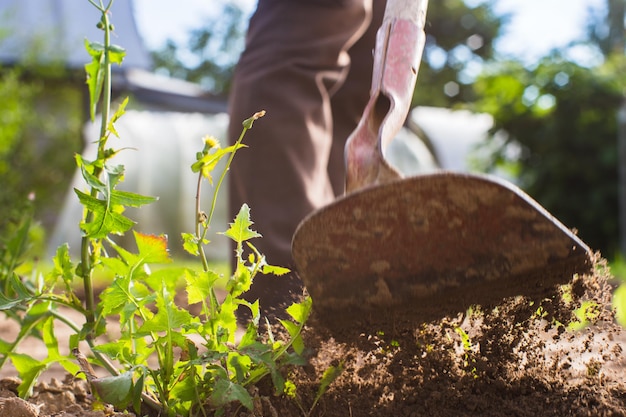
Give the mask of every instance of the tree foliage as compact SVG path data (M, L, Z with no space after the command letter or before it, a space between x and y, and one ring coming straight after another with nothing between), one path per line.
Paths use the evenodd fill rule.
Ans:
M624 101L626 60L624 56L624 4L622 0L607 0L606 14L590 13L588 38L573 44L584 44L605 54L605 60L589 68L566 59L567 51L553 52L534 65L526 66L519 62L500 62L492 65L474 84L475 93L481 97L474 109L494 116L494 138L500 138L503 131L506 138L493 156L491 167L515 162L520 185L567 226L578 229L580 237L595 250L600 250L604 256L613 257L619 248L618 223L618 127L617 112ZM505 147L512 142L520 146L520 153L511 158Z
M462 0L443 0L429 2L426 26L427 37L424 58L420 68L419 85L413 100L414 105L448 106L452 104L473 99L471 69L476 70L480 63L491 58L494 52L493 43L497 37L505 18L497 16L492 11L491 1L486 1L474 6L469 6ZM207 19L203 27L191 30L188 43L181 45L169 39L162 49L152 52L156 69L171 76L199 83L216 93L227 95L233 70L244 44L243 39L247 25L246 14L233 2L226 2L221 0L222 12Z
M483 75L475 84L476 93L483 96L476 108L494 116L494 132L506 132L506 138L493 159L492 166L509 162L518 163L518 179L522 187L567 226L578 229L581 238L593 248L607 254L616 253L618 237L617 171L618 167L617 146L617 112L623 98L621 93L626 85L622 76L625 67L623 60L610 61L600 67L587 68L551 55L530 69L517 62L499 63L497 71ZM509 143L520 145L520 151L512 160L505 150Z
M80 92L70 87L56 69L31 66L28 71L21 67L5 68L0 70L0 185L0 206L3 214L0 218L0 233L16 218L19 218L28 198L37 198L36 216L48 226L59 207L68 182L73 172L73 160L57 150L62 149L79 151L81 145L80 136L80 107L82 98ZM48 75L47 78L40 77L39 73Z
M202 85L216 94L226 95L229 90L233 71L244 42L244 35L247 24L243 11L237 4L221 1L221 13L207 18L206 23L200 28L196 28L191 31L186 45L180 45L169 38L164 47L151 53L157 71L163 72L173 77L187 80Z
M462 0L429 1L426 28L427 37L425 49L425 57L420 68L418 86L414 95L413 105L423 105L447 107L460 103L470 102L476 99L472 85L474 78L478 74L483 63L494 57L494 43L508 17L495 15L492 8L493 1L482 2L475 6L469 6Z

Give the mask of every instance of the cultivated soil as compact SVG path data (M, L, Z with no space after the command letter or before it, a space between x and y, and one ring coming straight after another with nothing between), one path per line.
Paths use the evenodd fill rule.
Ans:
M614 323L610 305L612 290L609 273L600 260L592 275L573 277L566 302L558 289L549 297L533 302L521 297L505 300L499 305L475 310L469 314L452 315L423 322L397 312L384 319L364 316L354 319L352 326L331 331L314 316L303 335L309 352L309 366L283 370L297 386L297 400L273 394L271 384L262 383L253 389L256 407L255 412L233 408L225 413L231 416L314 416L335 417L368 416L626 416L626 361L623 350L626 345L626 332ZM15 397L17 379L8 377L0 381L0 416L21 417L92 417L129 415L112 410L92 411L90 393L85 382L69 376L65 377L57 371L48 382L38 384L28 403ZM593 323L576 332L565 328L573 319L572 311L584 300L594 301L598 307L592 309ZM330 366L343 367L343 371L309 414L324 371ZM9 327L0 328L6 338Z

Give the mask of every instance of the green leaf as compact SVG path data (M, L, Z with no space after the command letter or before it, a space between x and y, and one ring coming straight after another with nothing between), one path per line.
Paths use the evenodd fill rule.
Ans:
M122 234L129 230L134 224L134 222L121 214L117 212L111 211L112 207L108 205L106 201L97 199L76 189L75 190L81 203L89 210L93 213L94 217L92 222L82 223L81 227L87 236L96 239L105 237L109 234Z
M91 62L85 65L86 77L86 82L88 86L90 101L89 112L90 110L90 120L94 120L98 102L102 92L104 79L104 72L105 68L104 61L104 46L101 44L96 42L92 43L85 39L84 44L87 51L92 58Z
M183 242L183 249L190 254L195 256L199 256L200 252L199 251L199 246L197 237L193 234L184 232L181 235Z
M94 378L89 381L97 395L102 401L112 405L119 409L123 409L130 404L132 398L133 388L132 372L126 372L116 376L110 376L99 378Z
M324 371L314 402L312 409L317 403L321 397L325 394L330 385L340 376L344 369L344 364L342 361L337 367L333 366L330 366Z
M38 378L49 366L48 362L38 360L28 355L19 353L11 353L9 356L22 381L18 388L18 393L20 397L27 398L32 394L32 390Z
M102 316L107 316L121 312L124 306L129 303L131 304L132 297L130 291L130 277L126 275L116 276L112 283L100 294L100 302L99 304L102 312Z
M252 276L250 270L244 266L238 263L235 273L231 276L227 282L226 287L227 292L234 297L239 297L243 293L249 290L251 286L252 282Z
M133 402L133 409L136 415L141 415L142 394L144 389L145 375L143 371L137 380L134 385L132 396Z
M229 355L228 360L229 369L235 370L235 377L237 382L241 384L249 373L252 365L252 361L249 356L240 354L236 352L234 352Z
M126 353L131 342L128 340L124 340L118 339L118 340L106 343L99 344L91 349L94 351L107 355L110 358L116 360L127 359Z
M58 341L54 332L54 316L50 316L44 320L42 324L42 339L46 347L48 355L48 360L52 361L56 361L62 358L58 346Z
M5 243L6 247L11 258L10 262L17 264L19 259L24 255L29 243L29 231L31 227L32 217L28 214L23 220L20 225L11 237Z
M277 276L281 276L291 272L291 270L287 268L278 266L276 266L265 264L262 270L263 274L272 274Z
M118 138L120 137L118 133L115 128L115 124L122 115L125 114L125 109L127 104L128 104L129 99L127 96L120 105L119 105L117 110L110 119L107 126L107 129Z
M292 346L295 352L300 356L304 351L304 343L301 337L301 327L294 323L286 320L280 320L280 322L285 328L288 332L290 336Z
M122 205L130 207L140 207L144 205L149 204L158 200L156 197L146 196L130 192L118 190L114 190L111 195L111 204L118 205Z
M212 393L209 399L211 405L218 408L235 401L239 402L249 410L253 410L253 399L244 387L224 378L219 378L216 382Z
M118 45L112 44L109 47L109 59L112 64L116 64L121 65L124 58L126 54L126 50L122 47Z
M250 209L248 205L244 203L236 217L234 222L230 224L230 228L226 232L222 233L236 242L241 243L253 238L262 237L259 233L250 229L253 223L250 218Z
M59 277L63 280L66 285L69 285L73 282L75 265L72 263L69 251L69 245L66 243L57 248L56 253L53 259L53 270L48 275L48 281L52 283Z
M8 278L5 278L9 288L16 294L16 298L13 299L8 297L4 294L0 293L0 310L8 310L13 308L18 305L23 304L33 299L34 295L24 284L21 279L16 273L12 273Z
M294 303L286 309L287 312L296 322L301 324L306 322L311 312L312 306L312 301L311 297L306 297L302 302L298 303Z
M154 235L145 234L138 232L134 232L135 239L139 252L139 256L142 264L147 263L163 264L172 262L167 247L167 236L163 235L158 236Z
M203 177L205 178L213 185L212 173L220 161L227 156L246 146L242 144L236 144L225 148L213 147L211 152L204 153L202 157L192 164L191 168L193 173L201 172Z
M13 344L0 339L0 355L6 355L10 352L13 347Z
M230 294L227 295L220 305L219 312L216 318L220 326L228 331L228 341L234 344L235 340L235 336L237 328L237 324L236 315L237 305Z
M157 295L156 305L158 310L154 317L150 320L145 322L137 332L143 333L158 332L170 332L192 321L192 316L188 311L181 309L174 304L172 298L165 289L164 289L162 294Z
M186 270L185 272L186 288L189 304L193 304L201 302L207 299L210 295L215 283L219 279L219 275L213 271L199 272L191 270Z
M178 292L178 285L180 281L185 279L185 275L189 268L181 267L169 267L165 268L159 269L151 273L144 278L144 282L155 292L160 292L162 287L164 287L170 292Z

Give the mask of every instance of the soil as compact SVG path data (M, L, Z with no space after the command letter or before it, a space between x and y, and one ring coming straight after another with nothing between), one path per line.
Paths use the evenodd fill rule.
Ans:
M263 382L254 389L256 407L255 412L227 410L226 415L243 417L274 416L286 417L307 415L320 417L383 416L626 416L626 361L623 350L626 346L626 332L615 323L611 308L612 289L607 268L599 260L593 274L572 279L571 288L572 300L566 301L556 289L551 296L533 302L521 297L504 300L497 306L473 310L467 314L452 315L423 323L399 313L384 321L363 317L351 327L333 331L313 317L304 334L305 344L309 350L309 364L304 367L286 369L285 373L297 386L296 399L274 395L270 384ZM23 417L92 417L129 415L111 410L92 411L92 398L84 381L57 373L53 378L36 386L32 397L26 402L15 396L18 381L13 376L0 380L0 416ZM594 322L579 330L569 330L565 327L572 321L572 310L584 300L595 301ZM344 370L313 408L314 401L323 373L332 365Z

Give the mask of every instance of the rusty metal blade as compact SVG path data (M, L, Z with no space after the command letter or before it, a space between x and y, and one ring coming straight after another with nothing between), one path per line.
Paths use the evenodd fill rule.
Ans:
M294 236L292 250L298 272L314 301L314 309L318 315L335 321L339 317L348 322L350 318L395 308L414 309L417 315L437 316L454 310L463 311L470 305L490 305L510 296L522 295L540 297L555 286L569 282L574 274L588 273L593 265L591 251L583 242L523 191L506 181L486 176L442 172L434 174L408 178L354 192L315 212L300 224Z

